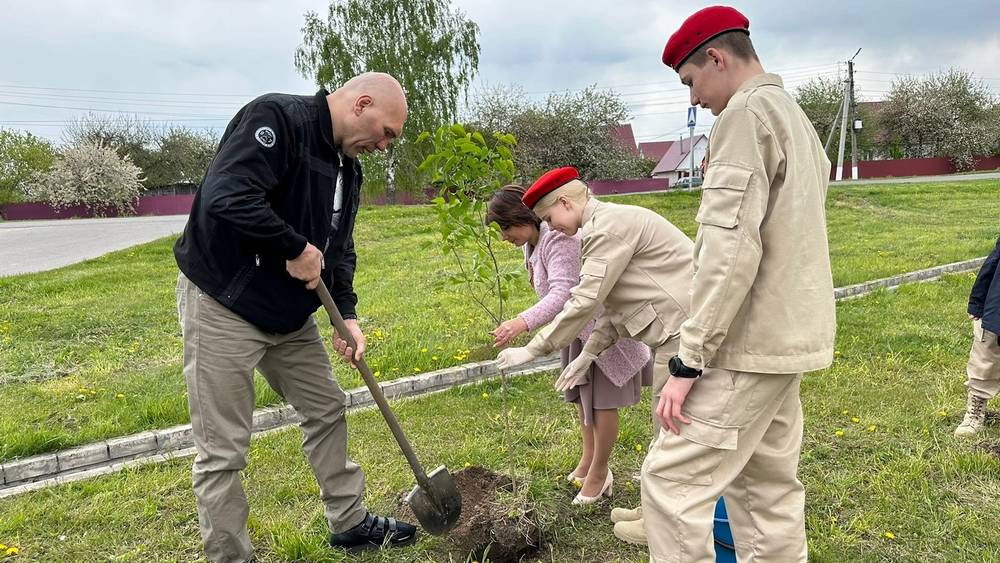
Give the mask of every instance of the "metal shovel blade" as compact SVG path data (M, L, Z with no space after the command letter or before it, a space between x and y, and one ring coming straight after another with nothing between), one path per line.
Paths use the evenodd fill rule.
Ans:
M415 486L405 499L421 525L427 532L433 535L441 535L452 529L457 523L461 513L462 499L453 480L446 467L442 465L430 472L427 477L426 488L419 485Z

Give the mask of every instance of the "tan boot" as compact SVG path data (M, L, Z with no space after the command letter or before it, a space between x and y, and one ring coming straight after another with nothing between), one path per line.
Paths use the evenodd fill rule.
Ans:
M613 523L639 520L642 519L642 509L640 505L639 507L632 509L616 507L612 509L610 516Z
M619 539L627 543L638 545L646 545L647 543L643 519L628 521L621 521L614 524L614 535Z
M962 422L956 429L954 433L957 436L973 436L981 430L985 421L985 408L987 403L987 399L969 393L968 398L967 410L964 418Z

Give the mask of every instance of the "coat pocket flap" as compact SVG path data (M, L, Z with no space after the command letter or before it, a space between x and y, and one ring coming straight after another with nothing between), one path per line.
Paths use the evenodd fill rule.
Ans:
M657 318L657 314L651 303L646 303L626 320L624 324L630 335L636 336L652 323Z
M738 436L738 427L732 426L724 426L694 417L688 416L691 420L690 424L679 424L680 436L692 442L717 449L726 450L737 450Z
M607 263L603 261L593 259L589 259L582 264L581 272L581 276L590 276L602 278L606 275Z

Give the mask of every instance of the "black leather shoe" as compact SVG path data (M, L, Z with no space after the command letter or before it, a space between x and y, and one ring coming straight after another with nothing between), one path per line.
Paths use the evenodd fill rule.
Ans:
M416 539L416 528L411 524L398 521L394 518L381 517L368 513L363 521L356 526L342 533L335 533L330 535L329 542L332 547L344 549L349 553L354 553L370 549L376 549L382 547L401 547L413 544Z

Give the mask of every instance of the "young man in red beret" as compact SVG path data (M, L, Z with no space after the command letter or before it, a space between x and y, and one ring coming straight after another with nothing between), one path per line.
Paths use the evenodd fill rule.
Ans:
M713 510L718 497L724 495L740 561L807 561L803 487L797 476L803 423L799 389L802 373L829 367L833 357L835 315L824 206L830 163L812 125L776 75L765 73L750 41L748 19L733 8L718 6L703 9L689 17L667 42L662 59L690 90L691 104L708 108L718 117L710 136L694 253L691 316L680 328L680 353L670 360L670 375L656 410L668 432L662 432L647 456L642 473L642 504L651 562L708 562L716 560L712 544Z

